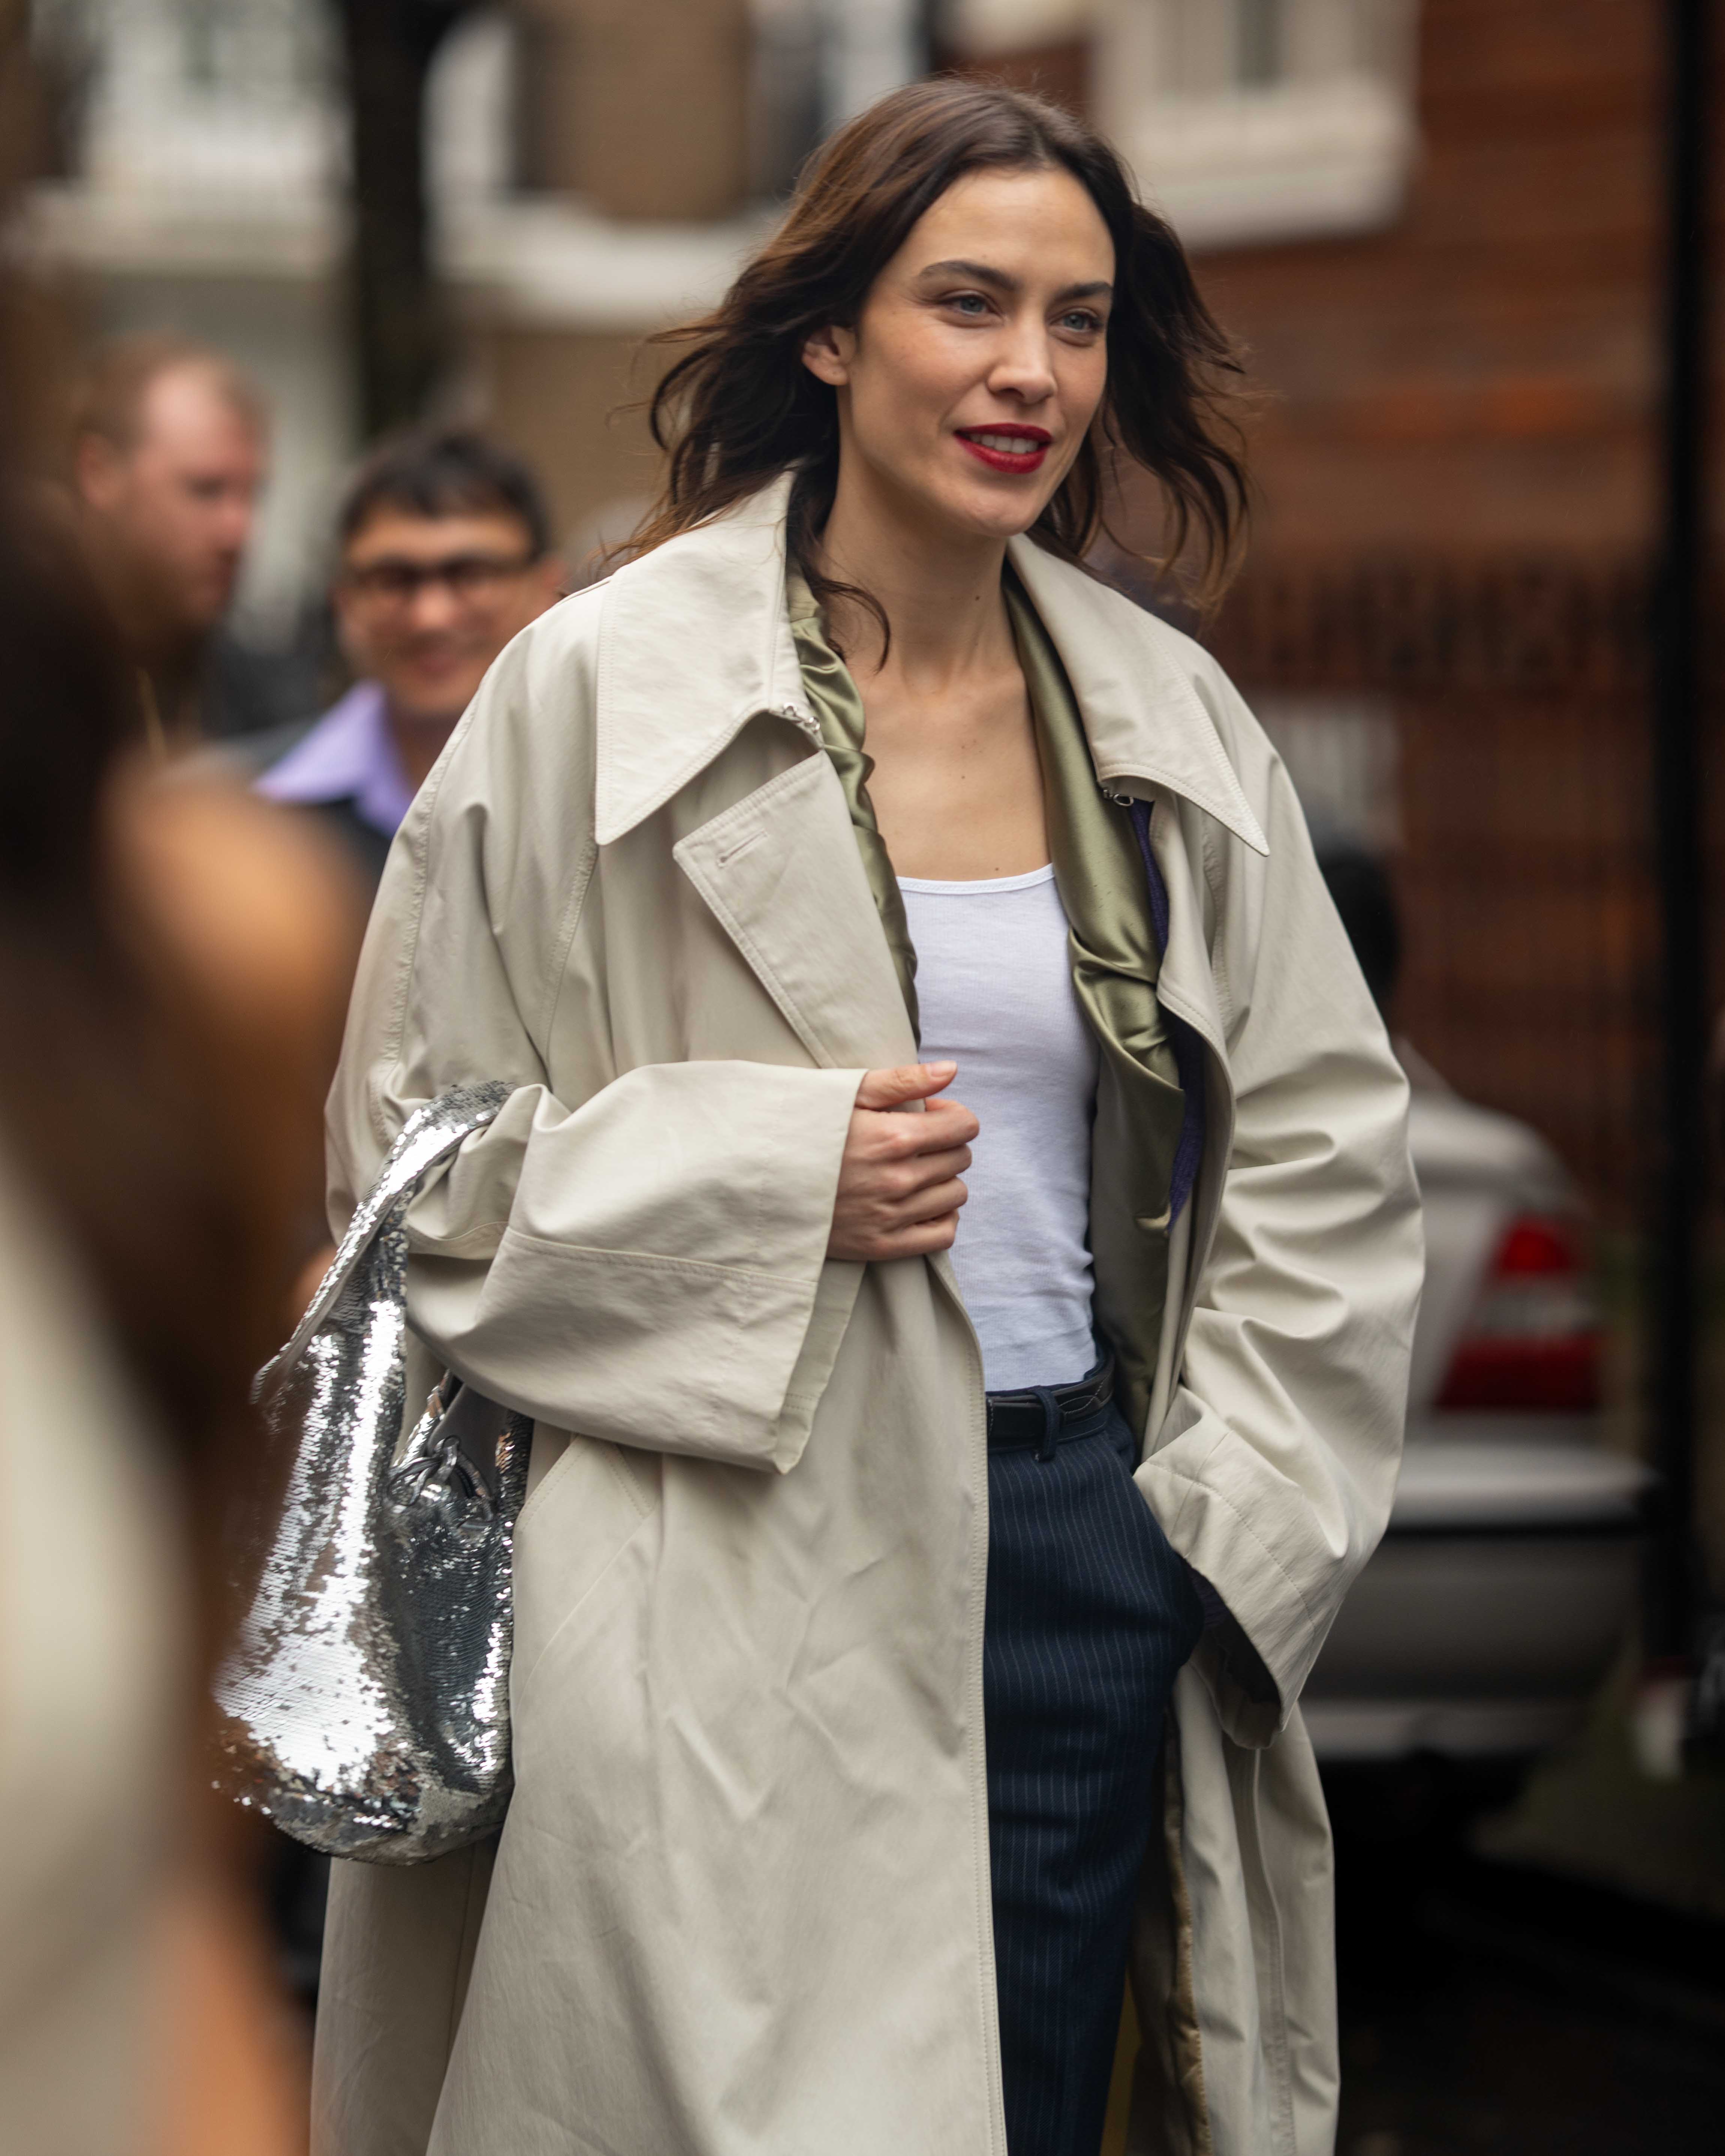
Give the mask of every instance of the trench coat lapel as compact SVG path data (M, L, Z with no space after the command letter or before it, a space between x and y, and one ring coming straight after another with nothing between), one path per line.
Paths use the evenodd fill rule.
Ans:
M624 837L719 756L754 716L768 711L792 717L801 703L801 681L786 609L783 530L791 483L787 476L721 519L680 536L617 572L606 588L601 624L597 697L596 839L602 847Z
M750 721L766 715L809 737L811 753L680 840L673 855L816 1063L832 1068L870 1067L915 1060L916 1044L857 849L840 783L819 742L819 725L807 707L786 605L783 530L790 480L783 478L724 518L674 541L617 573L606 596L598 680L596 834L601 845L616 842L725 752Z
M1080 706L1099 780L1139 780L1192 801L1260 855L1268 855L1268 844L1196 686L1165 648L1173 631L1151 616L1122 603L1117 593L1022 536L1010 542L1009 557L1065 667Z
M1100 782L1143 798L1173 797L1203 810L1253 850L1267 855L1267 841L1197 688L1164 648L1168 626L1122 606L1117 594L1022 537L1011 542L1009 555L1071 681ZM1152 842L1169 897L1169 935L1158 976L1158 999L1203 1038L1224 1091L1228 1086L1224 1026L1199 908L1190 900L1202 881L1186 857L1185 843L1171 815L1152 819Z
M832 1067L871 1068L916 1060L917 1048L889 949L858 851L841 786L828 757L818 750L686 837L673 850L677 860L817 1063Z

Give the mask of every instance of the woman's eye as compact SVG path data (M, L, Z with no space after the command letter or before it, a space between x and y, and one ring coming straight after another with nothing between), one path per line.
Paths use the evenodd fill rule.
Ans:
M983 295L974 293L963 293L951 296L947 303L956 310L973 317L979 316L988 311L988 302Z
M1060 326L1071 334L1093 335L1101 330L1104 326L1097 316L1087 310L1076 310L1070 311L1060 318Z

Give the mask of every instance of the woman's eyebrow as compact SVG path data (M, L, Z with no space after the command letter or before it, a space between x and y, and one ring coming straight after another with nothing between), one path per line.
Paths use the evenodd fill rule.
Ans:
M922 279L943 275L961 275L1009 292L1015 292L1022 289L1022 280L1008 272L977 262L963 259L949 259L928 264L918 274Z
M1023 280L1011 273L978 262L959 259L929 264L918 275L920 280L942 275L960 275L1014 295L1023 289ZM1064 288L1054 296L1057 301L1111 296L1113 288L1108 280L1098 280L1076 283Z

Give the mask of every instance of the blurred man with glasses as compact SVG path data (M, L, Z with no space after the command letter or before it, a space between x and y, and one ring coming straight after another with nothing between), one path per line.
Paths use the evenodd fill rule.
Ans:
M546 509L532 476L517 459L473 431L449 429L408 434L383 444L352 480L337 521L341 557L331 590L340 643L357 684L257 780L259 792L317 810L338 828L375 882L397 827L492 661L512 637L556 600L562 589L562 567L550 549Z

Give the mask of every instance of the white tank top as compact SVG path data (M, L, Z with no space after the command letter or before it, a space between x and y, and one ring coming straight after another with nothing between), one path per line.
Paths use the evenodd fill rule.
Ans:
M923 1060L952 1058L959 1065L951 1096L974 1111L981 1126L952 1259L979 1342L989 1391L1066 1383L1086 1374L1096 1358L1091 1327L1092 1263L1087 1240L1091 1130L1099 1053L1072 989L1065 917L1050 865L1015 877L960 883L899 879L916 963Z

